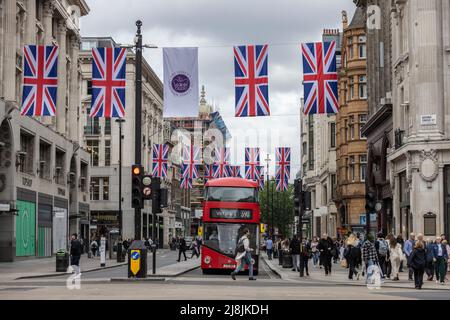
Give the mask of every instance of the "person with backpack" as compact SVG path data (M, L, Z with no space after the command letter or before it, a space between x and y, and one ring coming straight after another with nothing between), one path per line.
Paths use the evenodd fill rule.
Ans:
M95 239L91 242L91 246L92 256L94 257L96 256L96 252L98 249L98 244L96 240Z
M382 278L386 277L387 271L387 263L389 252L389 245L387 241L383 238L383 234L379 232L377 241L375 243L375 247L377 252L379 264L382 274Z
M254 249L250 248L250 242L249 238L250 236L250 232L248 228L243 228L243 236L240 238L236 247L236 255L235 259L237 262L237 267L231 274L232 279L236 281L236 275L244 268L246 263L248 265L249 273L249 280L256 280L253 275L253 262L252 258L251 253Z
M356 236L352 234L348 239L347 242L347 247L344 254L344 258L348 261L347 262L349 269L349 274L348 276L349 280L353 280L353 276L356 275L358 281L361 274L357 271L357 267L361 264L361 251L359 247L358 246L358 242Z

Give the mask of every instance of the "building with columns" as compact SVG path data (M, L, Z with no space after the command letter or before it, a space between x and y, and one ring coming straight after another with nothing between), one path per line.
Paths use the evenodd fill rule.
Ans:
M78 56L80 38L79 19L89 13L89 8L84 0L55 0L51 1L37 0L1 0L0 6L0 203L9 205L12 210L0 211L0 261L11 261L24 258L49 256L61 249L67 249L69 233L77 233L86 238L88 233L89 195L89 154L80 144L79 122L81 81ZM59 45L58 72L57 112L55 117L32 118L20 115L23 74L23 45Z
M82 68L81 110L80 117L82 126L82 144L91 152L91 223L92 233L99 235L115 230L119 230L119 142L119 124L115 118L93 118L89 117L91 105L92 89L92 57L91 48L96 47L118 47L117 43L110 37L82 37L80 56ZM135 55L134 51L128 50L126 62L125 120L122 124L122 238L134 238L135 211L131 205L131 168L135 161L135 72L136 68ZM146 173L150 174L152 170L152 146L163 142L163 84L146 60L142 61L142 121L141 162ZM163 213L158 215L157 228L160 232L156 235L161 245L167 245L169 238L169 221L176 216L165 209ZM141 215L142 236L146 238L152 238L152 215L151 200L147 200ZM162 180L162 187L170 189L171 177Z
M394 218L395 230L405 236L410 232L422 232L428 237L443 233L450 234L450 123L448 119L450 105L450 0L397 0L392 2L391 15L392 34L393 126L395 142L388 155L390 166L390 180L394 195Z
M345 10L343 14L342 66L339 70L339 94L340 110L336 117L337 163L337 188L334 200L338 209L338 223L342 236L349 231L365 233L365 220L366 216L365 203L365 187L367 160L366 139L361 133L361 129L367 121L367 74L365 18L363 9L357 7L350 24Z

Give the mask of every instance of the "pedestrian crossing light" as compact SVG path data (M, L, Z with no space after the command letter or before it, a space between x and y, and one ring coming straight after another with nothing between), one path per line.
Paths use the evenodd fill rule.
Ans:
M132 168L132 207L142 209L143 207L143 186L142 182L143 174L143 167L140 165L133 165Z

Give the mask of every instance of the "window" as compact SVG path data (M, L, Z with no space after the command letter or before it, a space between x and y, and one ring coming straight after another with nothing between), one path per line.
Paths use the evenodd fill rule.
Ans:
M100 200L100 178L96 177L92 177L91 180L91 189L92 187L91 194L91 200Z
M354 116L350 116L349 119L349 125L350 135L349 140L354 140L355 136L355 129Z
M86 142L87 146L87 150L91 153L91 166L95 166L94 167L99 165L99 140L87 140Z
M349 59L353 59L353 37L349 37L348 40L348 45Z
M355 180L355 156L350 156L350 179L353 183Z
M366 58L366 37L364 36L360 36L358 40L359 44L358 43L359 58Z
M102 179L103 185L103 200L109 200L109 177L105 177Z
M19 171L24 173L33 174L34 142L34 136L29 134L22 131L20 138L20 146L21 146L19 154Z
M361 114L360 116L359 114L360 131L360 139L365 139L367 138L362 135L362 128L366 125L367 121L367 115L365 114Z
M330 123L330 146L331 148L335 148L336 146L336 123Z
M88 164L83 162L81 162L81 166L80 171L81 175L80 180L80 186L79 186L82 192L86 192L87 190L87 184L88 168Z
M359 76L359 98L362 99L367 99L367 76L363 75L365 76Z
M88 80L87 83L87 95L92 95L92 80Z
M258 202L258 194L256 189L254 188L227 187L210 187L206 190L207 196L206 194L206 200L209 201L237 202Z
M302 147L302 156L305 155L307 155L307 142L303 142Z
M111 164L111 141L109 140L105 140L105 166L110 166Z
M51 144L49 144L43 141L40 141L39 158L39 176L40 178L49 179L51 178L50 174L51 152Z
M363 182L364 182L366 177L367 159L367 155L361 155L360 158L360 181Z
M104 134L107 135L111 135L111 118L105 118L105 126L104 130L105 130Z
M354 98L355 94L354 85L354 79L352 76L349 80L349 100L355 99Z
M424 235L427 236L435 236L437 232L436 231L436 215L430 212L424 215Z
M55 182L58 184L63 185L65 182L65 155L66 157L65 152L59 149L56 149L55 156Z
M87 135L100 135L99 117L92 117L88 116L87 118L86 125L84 128L84 134ZM91 110L89 107L87 110L87 114L89 115Z
M336 186L337 188L336 181L336 174L332 174L331 177L331 195L332 199L336 199L337 198L336 191Z

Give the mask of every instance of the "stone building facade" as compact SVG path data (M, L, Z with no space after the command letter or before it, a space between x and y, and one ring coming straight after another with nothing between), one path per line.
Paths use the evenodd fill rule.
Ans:
M92 93L92 59L91 48L96 47L113 47L118 46L112 38L88 37L82 39L80 55L82 66L82 109L79 117L84 125L82 130L83 136L82 143L91 153L91 224L98 227L92 231L99 234L108 232L119 228L119 213L118 209L119 199L118 181L119 155L119 124L115 118L93 118L89 117ZM135 212L131 205L131 168L135 161L135 69L135 54L131 50L127 52L126 65L125 120L122 124L122 234L123 238L134 238ZM152 173L152 146L163 142L163 84L147 62L143 58L142 71L142 121L141 162L146 173ZM171 216L165 209L162 214L158 215L157 226L158 233L157 237L161 245L168 243L169 232L168 227ZM151 200L145 202L141 215L142 235L146 238L152 238L152 219ZM162 187L170 189L170 179L165 179L162 183Z
M80 144L79 120L80 106L79 93L81 82L78 54L80 39L79 18L89 13L89 8L84 0L49 1L39 0L1 0L0 5L0 127L0 203L11 205L12 211L0 212L0 262L39 256L50 256L59 249L67 249L69 233L77 233L86 239L88 232L89 196L88 180L89 176L89 154ZM58 70L58 94L55 117L32 118L20 115L23 74L23 45L59 45Z
M337 188L334 200L338 209L338 223L342 236L351 230L355 232L365 232L365 187L367 158L365 137L361 133L361 129L367 121L367 104L366 39L364 14L362 8L357 8L349 25L348 23L347 12L343 12L342 66L339 70L339 92L340 110L336 117L337 163Z

